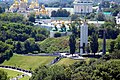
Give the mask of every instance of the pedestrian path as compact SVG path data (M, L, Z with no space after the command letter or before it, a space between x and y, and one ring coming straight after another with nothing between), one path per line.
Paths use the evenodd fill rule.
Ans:
M30 78L32 75L32 73L29 73L24 71L11 68L0 67L0 68L5 69L12 70L13 71L20 72L29 76Z
M23 75L20 75L14 78L9 79L11 80L18 80L26 76L29 76L25 74L21 74Z
M18 72L23 73L22 75L17 75L19 76L9 79L12 80L18 80L26 76L27 76L31 77L32 75L32 73L29 73L24 71L11 68L2 67L0 66L1 69L5 69Z

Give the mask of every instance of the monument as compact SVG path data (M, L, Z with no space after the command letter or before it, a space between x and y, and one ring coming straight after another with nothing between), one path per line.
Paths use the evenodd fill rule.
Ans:
M87 21L83 21L82 25L80 27L80 55L84 54L85 52L85 47L87 47L88 43L88 26L86 22Z
M106 30L103 30L103 52L102 50L104 56L105 53L106 55Z

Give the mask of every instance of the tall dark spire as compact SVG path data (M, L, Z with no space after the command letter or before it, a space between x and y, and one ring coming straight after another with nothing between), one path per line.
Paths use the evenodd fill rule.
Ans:
M103 30L103 55L106 54L106 30Z

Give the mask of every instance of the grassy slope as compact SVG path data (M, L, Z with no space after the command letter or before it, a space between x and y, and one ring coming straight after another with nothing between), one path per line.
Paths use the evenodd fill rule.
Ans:
M75 62L82 61L80 60L76 60L68 58L64 58L62 59L57 63L55 64L58 65L64 65L68 66L74 64ZM85 59L86 63L90 63L88 62L92 59L89 58L87 58ZM94 59L96 58L91 58Z
M69 46L68 41L69 38L68 37L62 37L58 38L48 38L45 40L41 42L40 43L41 47L44 51L52 53L52 52L59 51L65 51L66 50L67 51L69 47L68 44Z
M29 80L30 77L28 76L26 76L20 79L18 80Z
M2 70L6 72L7 72L8 76L8 77L13 78L19 76L17 75L22 75L22 73L10 70L6 69L4 69L0 68L0 70Z
M67 37L53 38L48 38L45 40L39 43L41 46L40 46L42 50L48 52L48 53L51 52L49 53L56 52L63 52L68 51L69 53L69 38L67 35ZM101 50L103 45L103 39L98 39L99 45L99 50ZM107 39L106 42L106 48L108 52L110 41L111 43L112 39ZM78 53L79 49L79 44L78 40L80 39L76 39L77 43L76 46L76 50Z
M17 75L21 75L24 74L19 72L6 69L4 69L0 68L0 70L2 70L6 72L7 72L9 78L13 78L19 76ZM30 77L28 76L26 76L20 79L21 80L29 80Z
M66 37L52 38L48 38L45 40L39 43L41 48L42 49L47 52L51 52L49 53L56 52L66 52L67 51L68 53L69 49L69 36L64 36ZM78 46L78 39L77 41L77 48Z
M42 56L27 56L17 55L15 54L9 61L5 61L2 65L7 65L19 67L25 69L29 70L31 68L33 70L39 66L41 65L45 65L50 63L55 57L52 57L48 56L50 57Z
M77 61L81 61L79 60L75 60L67 58L65 58L61 59L58 63L55 64L58 65L66 65L67 66L72 64L76 62Z

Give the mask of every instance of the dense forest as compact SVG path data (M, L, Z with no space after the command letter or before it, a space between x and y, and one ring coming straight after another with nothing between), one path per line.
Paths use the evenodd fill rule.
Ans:
M4 61L5 59L9 60L9 58L14 54L12 53L22 54L33 53L37 53L41 51L38 43L35 42L39 41L42 41L48 37L50 32L45 29L38 27L36 27L32 26L31 22L27 20L25 20L25 19L22 15L15 13L3 13L1 14L0 15L0 63Z

